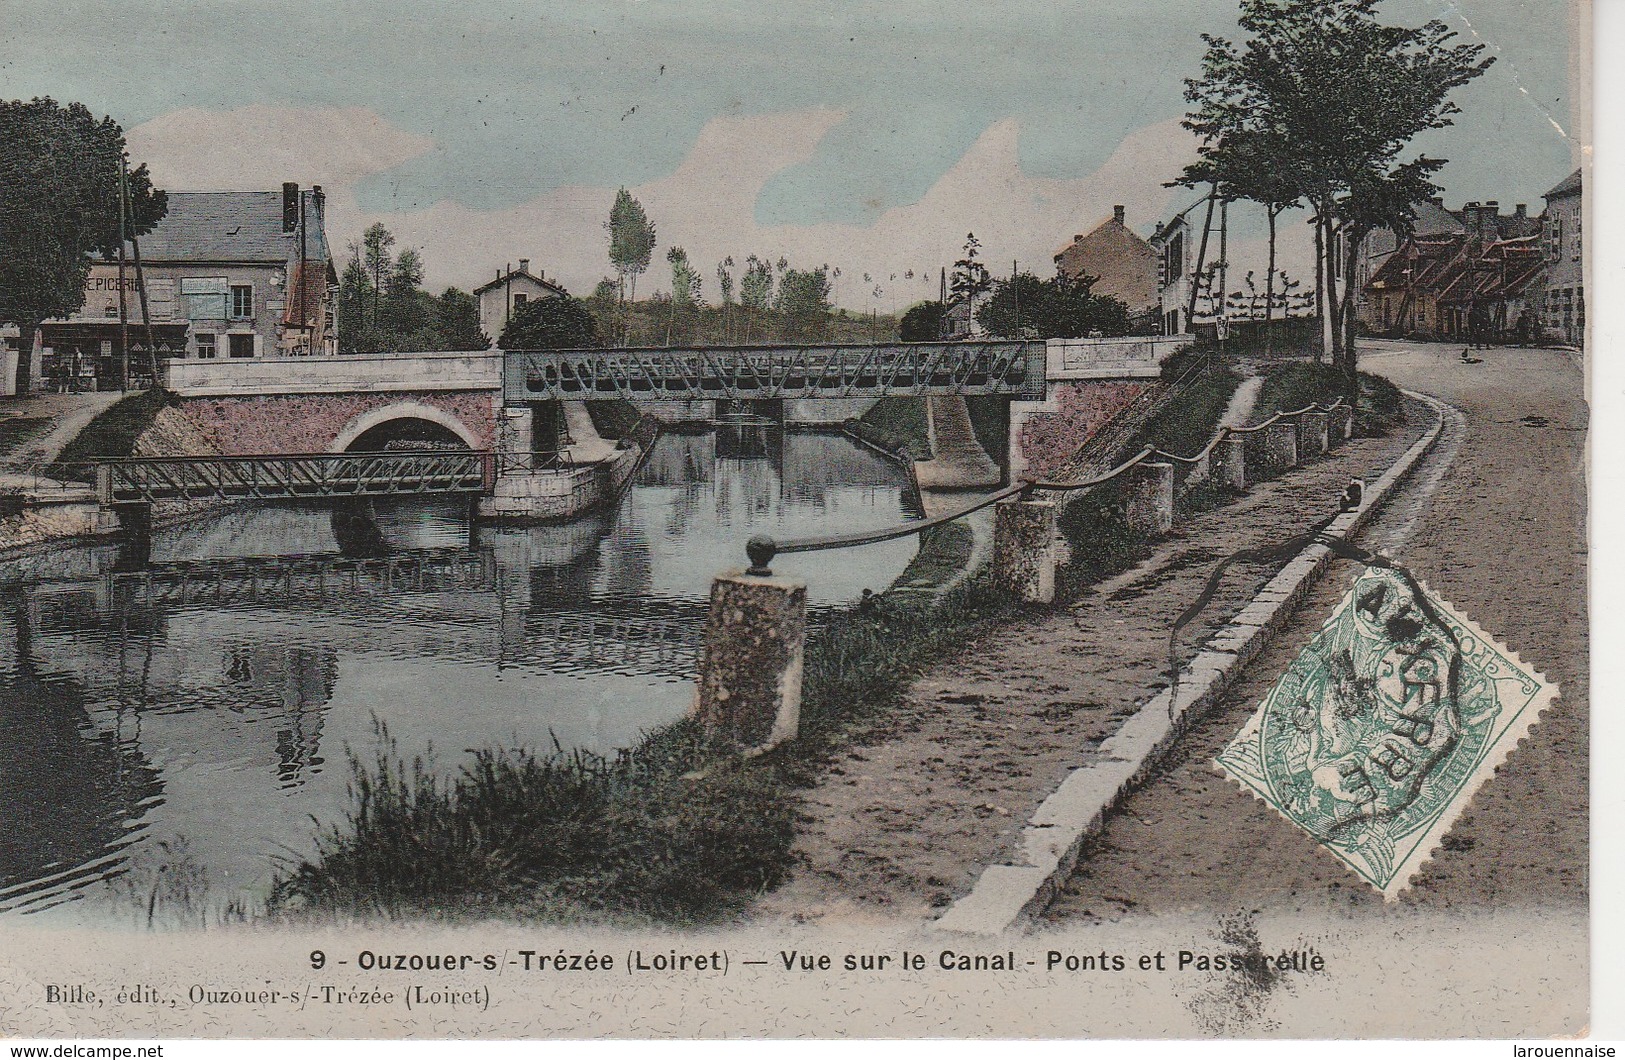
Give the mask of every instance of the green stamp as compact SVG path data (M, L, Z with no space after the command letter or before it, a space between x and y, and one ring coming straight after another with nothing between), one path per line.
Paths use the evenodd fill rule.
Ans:
M1300 827L1391 901L1397 898L1476 792L1522 738L1559 689L1417 582L1397 569L1372 566L1361 576L1214 765Z

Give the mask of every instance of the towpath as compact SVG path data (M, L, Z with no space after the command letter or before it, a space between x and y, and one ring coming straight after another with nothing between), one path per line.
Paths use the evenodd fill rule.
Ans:
M760 914L815 920L825 916L929 919L970 889L984 867L1007 856L1034 808L1137 708L1166 685L1166 637L1172 621L1196 596L1216 561L1235 551L1286 539L1333 512L1351 475L1373 480L1434 422L1426 407L1412 402L1407 422L1387 437L1352 439L1328 456L1254 488L1245 496L1212 511L1188 517L1138 566L1090 589L1068 606L1033 611L989 633L919 677L898 707L859 745L835 759L806 798L795 876L759 902ZM1247 602L1275 568L1236 568L1199 623L1184 639L1186 654Z
M1362 357L1362 367L1448 402L1461 411L1417 473L1360 538L1411 567L1432 589L1562 687L1561 696L1478 796L1400 900L1426 910L1474 910L1496 906L1583 909L1587 897L1589 730L1584 454L1587 420L1582 374L1564 351L1507 348L1476 352L1481 364L1461 365L1458 345L1371 343ZM1382 898L1295 828L1209 766L1346 590L1354 568L1338 562L1208 717L1184 736L1155 780L1127 799L1090 847L1048 915L1052 922L1107 919L1191 909L1376 913Z

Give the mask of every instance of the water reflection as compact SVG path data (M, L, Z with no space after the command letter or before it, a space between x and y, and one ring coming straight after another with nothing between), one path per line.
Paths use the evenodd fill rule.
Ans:
M73 550L51 558L45 570L0 569L0 790L0 911L49 911L51 916L136 918L186 871L185 902L215 908L262 895L275 862L310 850L313 816L331 822L348 806L346 748L370 756L376 716L408 755L432 752L443 767L456 764L466 749L496 744L612 750L686 711L711 576L743 564L742 542L758 530L782 537L861 530L892 524L909 511L902 472L842 438L773 430L744 439L707 434L663 436L616 511L562 526L472 527L460 501L375 502L365 508L291 504L238 508L123 547ZM914 553L908 540L841 555L780 557L776 570L808 581L813 608L845 603L894 579Z

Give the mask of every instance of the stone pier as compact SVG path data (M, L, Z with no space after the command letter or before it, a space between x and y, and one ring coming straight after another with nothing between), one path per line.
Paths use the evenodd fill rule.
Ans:
M1149 461L1127 471L1126 519L1131 528L1151 536L1161 536L1172 530L1174 507L1174 470L1170 463Z
M1243 435L1226 434L1213 448L1210 454L1213 481L1221 488L1244 492L1247 487L1246 460L1246 441Z
M713 581L693 714L709 732L743 750L764 750L797 736L803 675L807 593L805 584L769 576L724 573Z
M1265 467L1271 472L1285 471L1298 466L1298 427L1289 420L1281 420L1265 427L1263 449Z
M995 505L993 577L998 588L1025 603L1050 603L1054 600L1057 559L1056 547L1058 506L1052 502L1009 499Z
M1298 455L1300 460L1309 460L1323 455L1329 448L1329 414L1322 412L1307 412L1299 418L1297 438Z
M1330 414L1331 420L1330 434L1332 445L1338 444L1353 437L1355 417L1354 409L1350 405L1345 404L1340 406Z

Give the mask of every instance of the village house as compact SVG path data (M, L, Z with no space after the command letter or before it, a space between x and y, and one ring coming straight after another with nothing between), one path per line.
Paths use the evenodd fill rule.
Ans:
M1544 269L1535 222L1521 205L1511 216L1501 215L1495 202L1467 204L1457 216L1462 230L1452 233L1410 237L1378 266L1364 289L1366 297L1361 322L1371 333L1416 336L1457 341L1537 341L1540 336L1537 315Z
M1206 201L1202 200L1181 211L1167 222L1159 223L1149 242L1156 257L1157 277L1157 332L1166 335L1183 334L1192 329L1190 309L1194 265L1193 228L1189 215ZM1198 315L1203 311L1199 304Z
M1076 235L1053 256L1058 274L1072 280L1095 277L1091 294L1117 299L1127 305L1134 332L1147 332L1160 316L1158 292L1159 251L1126 226L1124 205L1115 205L1112 217L1103 221L1088 233Z
M139 238L141 270L135 269L135 245L127 246L123 277L116 259L92 263L83 307L72 316L43 322L36 377L43 384L105 390L119 386L124 372L120 320L120 288L130 345L129 372L138 383L150 374L147 341L149 326L156 357L239 358L337 354L335 315L337 280L325 234L323 194L319 186L306 190L286 182L280 191L228 192L169 192L167 215L151 232ZM142 312L142 278L145 286L146 316Z
M1394 239L1392 232L1374 233L1363 260L1374 265L1361 288L1357 308L1362 325L1372 333L1467 341L1539 341L1542 337L1541 307L1547 303L1549 263L1541 255L1544 218L1529 216L1525 204L1518 204L1510 214L1502 214L1497 201L1469 202L1459 211L1445 211L1438 199L1419 211L1417 230L1387 255L1369 252L1380 238Z
M1541 236L1542 255L1545 263L1544 291L1541 303L1541 321L1546 332L1567 345L1583 346L1585 325L1582 229L1582 172L1577 168L1572 174L1544 195L1547 204Z
M498 269L494 279L475 289L475 294L479 301L479 315L481 330L491 339L493 348L515 312L527 303L538 299L567 297L568 293L564 287L546 279L544 269L533 275L530 271L530 259L521 258L517 268Z

